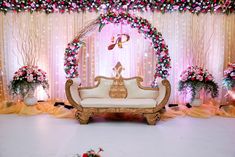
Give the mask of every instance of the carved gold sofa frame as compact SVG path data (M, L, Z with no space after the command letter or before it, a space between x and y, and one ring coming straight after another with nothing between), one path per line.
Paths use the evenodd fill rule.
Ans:
M133 77L137 79L137 84L141 89L148 90L160 90L159 93L159 97L161 97L154 108L137 108L117 107L84 107L78 102L80 101L78 97L79 95L79 89L90 89L98 87L101 78L110 79L114 80L114 78L110 78L99 76L94 79L98 82L95 87L79 87L76 83L75 79L71 79L67 80L65 87L66 95L68 100L71 105L77 109L75 116L78 121L79 119L80 124L88 124L90 117L91 117L95 114L106 113L129 113L142 114L146 119L148 124L151 125L155 125L157 121L159 121L161 116L160 111L167 103L169 99L171 91L171 87L169 81L165 79L161 80L159 88L143 87L140 83L144 80L140 77ZM122 78L125 80L134 79L132 78ZM161 88L165 88L164 91L166 92L162 93Z

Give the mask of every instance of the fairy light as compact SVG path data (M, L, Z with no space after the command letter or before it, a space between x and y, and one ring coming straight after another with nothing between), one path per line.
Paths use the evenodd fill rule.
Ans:
M58 85L59 74L58 69L60 69L56 67L59 67L58 62L56 62L55 67L56 65L55 78L54 77L55 81L54 87L55 85L54 89L57 89ZM55 95L59 100L59 90L53 91L57 94ZM57 42L58 38L58 33L56 33L55 36L56 43L58 43L58 40ZM55 23L59 23L58 16L56 16L55 19ZM58 52L59 50L58 45L55 46L55 51ZM56 32L60 32L57 26L55 29ZM58 53L55 53L55 58L58 58Z
M4 95L3 82L3 77L2 64L2 53L0 53L0 100L3 100L4 99ZM1 51L3 51L2 49ZM3 24L3 21L2 22ZM2 33L3 35L3 32Z
M95 60L95 56L94 51L95 51L94 44L94 37L92 37L91 51L92 55L91 60L91 78L90 76L91 81L91 85L93 85L94 81L93 83L93 80L95 76L95 62L94 64Z
M0 70L0 100L3 100L4 99L3 90L3 79L2 81L3 73L1 69ZM2 67L1 64L1 54L0 57L0 67Z
M231 33L232 35L231 31L232 30L228 28L231 28L231 23L230 21L228 25L227 25L229 33L228 31L228 61L230 64L231 58L231 45L232 47L231 42L231 38L232 40Z
M138 50L137 57L137 65L140 65L140 53ZM140 73L140 68L136 68L136 74L135 75L139 76L141 72ZM139 51L140 42L140 38L137 38L137 45Z

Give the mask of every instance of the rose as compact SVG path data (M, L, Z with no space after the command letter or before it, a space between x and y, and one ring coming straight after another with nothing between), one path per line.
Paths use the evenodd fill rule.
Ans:
M28 82L32 82L33 80L33 75L31 73L30 75L26 77Z
M213 80L213 76L211 75L212 74L208 75L207 79L208 77L208 80L212 81L210 80Z
M235 79L235 72L233 72L229 75L234 79Z
M87 153L85 153L81 156L84 157L89 157Z
M27 74L29 74L33 73L33 69L28 69L26 70Z
M200 75L197 75L196 79L200 81L204 80L202 79L204 78Z
M183 74L181 78L184 83L188 78L188 74L186 72L184 75Z
M201 74L201 69L196 69L196 72L194 72L198 75Z
M204 79L207 81L212 81L213 79L212 75L210 74Z
M44 78L45 77L42 76L38 77L38 81L43 82Z

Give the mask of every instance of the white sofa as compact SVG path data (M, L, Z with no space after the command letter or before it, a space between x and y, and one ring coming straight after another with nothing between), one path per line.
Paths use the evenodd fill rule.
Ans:
M96 86L92 87L79 87L76 79L71 80L67 80L65 88L68 101L77 109L76 117L80 122L82 124L87 124L91 116L96 113L120 113L125 112L138 113L143 114L149 124L153 125L157 123L155 122L160 119L160 115L159 111L165 106L170 96L170 90L171 92L170 84L168 80L161 80L158 85L158 88L143 87L140 83L144 80L139 77L128 78L124 78L124 83L127 90L127 98L109 98L109 92L114 79L100 76L95 78L96 83L97 82Z

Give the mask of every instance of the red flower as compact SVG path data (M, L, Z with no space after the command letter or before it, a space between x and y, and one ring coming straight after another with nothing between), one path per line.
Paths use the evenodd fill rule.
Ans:
M193 81L196 79L194 77L190 79Z
M89 154L85 153L81 156L84 157L88 157L88 155Z
M78 43L79 40L78 39L74 39L73 42L74 43Z

